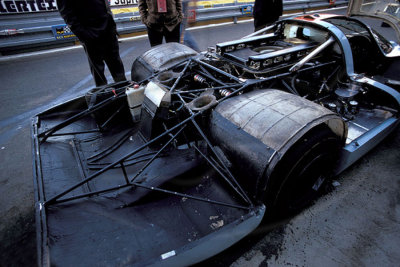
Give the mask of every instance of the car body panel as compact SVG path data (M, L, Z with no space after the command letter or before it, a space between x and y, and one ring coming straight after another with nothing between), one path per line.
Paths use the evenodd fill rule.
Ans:
M363 16L382 19L392 26L396 31L397 36L400 41L400 3L396 0L350 0L349 3L347 13L350 16Z

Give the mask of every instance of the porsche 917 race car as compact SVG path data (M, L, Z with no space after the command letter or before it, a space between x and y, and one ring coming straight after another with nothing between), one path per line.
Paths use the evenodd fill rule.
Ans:
M92 89L84 95L40 113L33 119L32 132L39 266L74 266L107 265L160 266L185 266L202 261L226 249L256 229L265 217L279 217L295 213L311 204L333 177L347 168L387 136L399 123L400 97L400 45L388 40L352 14L383 18L399 32L398 16L387 8L398 3L390 1L354 1L349 4L349 16L310 14L285 19L241 39L217 44L201 54L177 42L156 46L133 61L131 80Z

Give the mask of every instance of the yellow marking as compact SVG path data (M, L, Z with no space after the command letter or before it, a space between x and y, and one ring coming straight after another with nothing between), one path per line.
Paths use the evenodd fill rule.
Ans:
M113 14L129 13L139 12L138 11L138 7L129 7L131 8L127 8L111 9L111 10Z
M236 2L233 0L214 0L212 1L198 1L197 4L199 6L209 6L211 4L213 6L219 4L232 4ZM237 0L237 3L254 3L254 0Z
M141 20L140 16L132 16L131 18L130 16L130 21L137 21Z
M200 1L199 3L198 1L198 6L203 6L203 8L209 8L213 7L214 4L213 1Z

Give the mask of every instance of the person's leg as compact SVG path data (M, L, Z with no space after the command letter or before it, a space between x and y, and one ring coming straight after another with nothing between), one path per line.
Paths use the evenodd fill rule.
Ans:
M254 16L254 25L255 31L261 30L262 29L266 27L267 25L267 23L265 19L263 18L259 18L256 16Z
M95 44L86 44L82 43L86 53L88 60L91 72L95 82L96 86L100 86L105 85L107 84L107 80L104 74L104 67L105 67L103 59L103 55L101 52L99 47Z
M254 23L255 31L256 31L260 30L264 28L270 24L274 22L274 20L271 14L258 13L256 14L255 12L254 17Z
M188 46L198 52L200 52L200 48L199 48L197 43L192 35L189 31L185 31L184 38L184 44Z
M110 33L106 41L105 42L105 48L106 48L104 52L105 54L104 59L106 63L115 82L124 81L126 80L125 72L122 60L121 59L119 52L119 47L118 40L115 34L114 33Z
M157 45L162 44L163 35L162 32L160 32L151 28L147 27L149 42L150 40L150 44L152 47Z
M169 42L179 42L180 36L180 23L170 32L166 29L164 27L164 33L167 44Z

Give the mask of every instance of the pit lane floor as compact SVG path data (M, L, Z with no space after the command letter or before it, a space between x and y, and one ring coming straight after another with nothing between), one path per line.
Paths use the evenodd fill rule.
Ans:
M339 185L334 190L318 200L316 204L290 220L272 225L266 225L230 249L199 265L228 266L280 266L284 265L309 266L375 265L398 266L400 258L400 131L398 128L391 136L348 170L336 178ZM94 86L89 70L87 61L82 48L75 47L55 52L9 58L0 58L0 75L1 79L0 102L0 242L0 266L34 266L36 262L36 247L33 207L33 191L29 124L32 116L40 111L83 93ZM194 29L192 32L202 50L216 43L241 37L253 31L251 22L235 24L230 24L202 29ZM134 59L149 48L148 39L145 37L126 40L120 43L120 51L128 77L130 77L130 66Z

